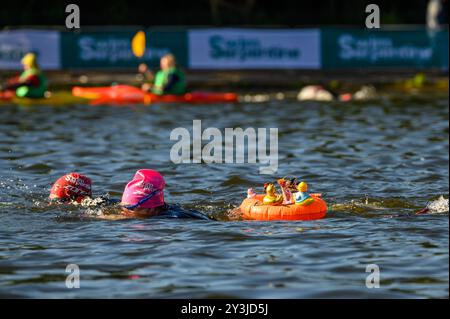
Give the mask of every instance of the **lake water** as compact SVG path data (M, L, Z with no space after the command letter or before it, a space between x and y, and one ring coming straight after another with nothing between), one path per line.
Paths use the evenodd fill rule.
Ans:
M275 100L263 103L247 103L236 105L163 105L124 107L79 105L68 107L30 106L0 106L0 297L126 297L162 298L179 297L205 298L226 297L251 298L449 298L449 214L413 215L428 202L449 193L449 108L447 95L409 95L386 96L375 102L342 104ZM49 206L47 199L50 186L61 175L75 170L92 178L95 195L109 194L113 198L120 198L124 186L139 168L152 168L160 171L167 178L166 201L204 212L217 220L210 221L158 219L112 221L81 217L92 211L82 207ZM175 127L191 128L194 119L202 120L202 127L279 128L279 167L276 175L259 175L260 164L175 164L170 161L170 149L175 142L168 138ZM298 176L307 181L312 192L320 192L329 205L328 217L320 221L275 222L229 221L227 210L239 205L249 186L260 190L263 183L288 174ZM67 264L77 264L80 269L80 289L68 289L65 284ZM366 266L377 264L380 271L380 288L366 288Z

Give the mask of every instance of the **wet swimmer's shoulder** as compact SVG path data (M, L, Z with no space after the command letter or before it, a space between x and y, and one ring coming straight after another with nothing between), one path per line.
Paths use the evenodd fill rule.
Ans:
M122 215L126 218L154 218L163 219L170 218L185 219L189 219L212 220L208 216L198 211L192 210L188 210L184 209L180 206L175 204L166 204L166 203L160 206L152 208L138 208L132 210L126 207L122 206Z
M166 204L166 209L158 216L162 217L171 218L193 219L212 220L208 216L198 211L194 210L188 210L184 209L180 206L175 204Z

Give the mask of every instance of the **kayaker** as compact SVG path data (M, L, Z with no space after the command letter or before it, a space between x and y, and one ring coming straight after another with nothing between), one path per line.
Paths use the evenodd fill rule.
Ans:
M21 62L24 70L20 76L8 80L6 85L2 87L2 91L15 91L15 96L22 98L43 98L47 89L47 81L45 76L42 71L41 71L37 62L37 56L33 53L28 53L22 58Z
M139 65L138 71L143 74L149 83L144 83L141 88L145 91L148 91L158 95L170 94L181 95L186 92L186 88L185 77L183 73L176 65L176 60L173 54L165 54L160 60L160 64L161 70L157 72L155 76L153 74L149 69L147 65L143 63Z
M199 212L190 210L184 210L180 207L176 205L170 205L165 202L164 195L165 181L162 175L157 171L149 169L141 169L136 172L133 178L126 186L123 193L121 202L122 210L122 214L127 217L143 218L160 216L161 217L186 218L205 219L209 219L207 216Z

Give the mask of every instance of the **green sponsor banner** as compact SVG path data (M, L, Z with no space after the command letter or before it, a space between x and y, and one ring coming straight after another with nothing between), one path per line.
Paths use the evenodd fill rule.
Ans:
M326 69L341 68L370 67L400 67L431 68L429 67L448 69L448 55L449 37L448 30L440 31L415 30L409 31L380 31L345 29L323 29L321 39L322 67Z
M66 32L61 33L61 63L63 68L83 69L96 68L136 68L139 63L146 63L151 67L159 67L159 61L162 56L170 52L175 55L180 66L187 66L187 35L185 31L146 31L146 50L144 56L140 58L135 57L131 49L131 40L138 30L132 31L119 31L85 32L78 33Z

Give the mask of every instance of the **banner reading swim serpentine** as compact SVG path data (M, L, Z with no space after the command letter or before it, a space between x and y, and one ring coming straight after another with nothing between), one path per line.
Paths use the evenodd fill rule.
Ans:
M135 69L139 63L145 62L152 68L159 68L159 58L169 52L176 55L179 66L194 69L315 69L364 68L431 68L448 69L449 51L449 35L448 30L433 32L424 29L395 31L389 30L375 31L345 28L337 29L215 29L169 30L146 30L147 48L142 58L136 58L131 50L130 43L137 30L115 30L74 33L49 30L20 30L0 31L0 69L21 69L20 59L27 52L35 52L38 56L41 66L45 69Z
M188 41L189 49L189 67L195 69L281 69L285 68L308 69L320 69L320 29L299 29L293 30L273 29L269 30L263 29L198 29L189 31Z
M151 67L158 67L160 58L167 53L172 53L177 57L177 61L180 66L187 66L187 40L185 31L146 31L147 45L143 58L136 58L131 50L130 43L137 30L133 31L115 31L74 33L68 32L63 33L61 39L61 44L62 64L64 68L134 68L140 63L145 62Z
M323 29L321 38L322 44L322 67L326 69L365 67L369 68L380 67L402 68L407 67L420 68L431 67L448 69L448 55L449 37L448 30L436 32L428 31L425 29L419 30L397 31L376 31L349 29Z

